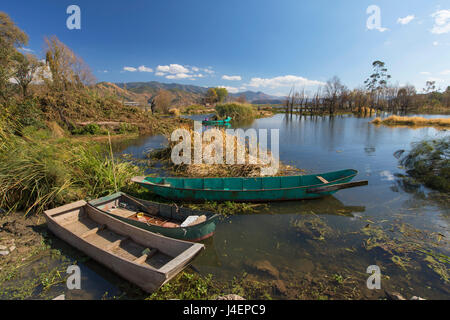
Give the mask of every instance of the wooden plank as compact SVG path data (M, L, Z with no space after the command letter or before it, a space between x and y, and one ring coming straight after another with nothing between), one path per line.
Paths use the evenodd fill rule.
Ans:
M337 184L320 187L311 188L306 190L306 193L320 193L333 191L350 188L361 186L368 185L368 180L363 180L365 181L348 182L348 183Z
M123 208L115 208L108 211L113 214L124 218L128 218L137 213L130 210Z
M104 249L108 251L118 247L122 242L127 240L130 237L126 236L119 239L108 245L108 246Z
M153 249L147 254L145 254L138 258L133 261L138 264L142 264L148 259L149 259L157 253L158 251L157 249Z
M85 238L102 230L105 228L105 225L102 225L100 226L87 231L81 235L81 238Z
M76 202L68 204L63 206L48 210L45 211L45 214L52 217L56 215L65 213L69 211L72 211L73 209L83 207L87 202L83 200L81 200Z
M330 182L324 178L320 176L317 176L318 179L325 184L328 184Z

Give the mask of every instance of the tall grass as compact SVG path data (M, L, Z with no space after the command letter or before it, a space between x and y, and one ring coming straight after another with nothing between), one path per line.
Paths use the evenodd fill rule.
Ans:
M253 106L249 104L231 103L224 104L220 104L216 105L216 109L217 115L221 118L225 118L223 117L229 116L233 118L233 120L239 120L253 118L257 117L257 112Z
M98 145L74 143L63 139L56 142L52 142L25 137L20 137L0 128L0 208L6 211L17 210L22 210L27 214L31 212L39 213L48 208L76 200L101 196L114 192L116 188L116 182L119 189L128 185L130 177L140 173L138 168L127 162L113 161L103 146Z

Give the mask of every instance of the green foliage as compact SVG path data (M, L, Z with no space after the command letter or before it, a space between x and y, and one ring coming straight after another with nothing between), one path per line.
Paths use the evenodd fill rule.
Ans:
M213 104L217 102L218 100L218 96L216 91L215 88L209 88L207 91L205 98L206 102L210 104Z
M101 128L98 124L94 123L91 123L81 127L77 127L72 130L71 133L75 135L100 135L107 134L107 130Z
M118 133L120 134L133 133L137 133L138 131L138 127L132 124L126 123L121 123L119 127Z
M257 113L255 109L252 105L248 104L232 103L223 104L217 105L215 109L216 109L217 115L221 118L228 116L232 117L234 121L235 120L250 119L256 117Z
M450 137L448 136L443 138L426 141L422 141L414 144L412 150L401 160L401 164L407 168L409 174L429 187L438 190L445 192L450 192Z
M183 300L202 299L209 299L219 294L218 290L213 286L212 275L204 277L194 274L183 272L170 282L161 287L158 291L149 296L148 299L160 300L177 299Z
M214 89L217 95L217 100L220 104L221 103L225 100L228 95L228 92L226 88L218 87Z
M18 124L18 128L29 126L33 126L37 128L45 128L44 116L41 110L37 106L36 99L29 99L19 102L14 99L9 106L9 117L14 120Z

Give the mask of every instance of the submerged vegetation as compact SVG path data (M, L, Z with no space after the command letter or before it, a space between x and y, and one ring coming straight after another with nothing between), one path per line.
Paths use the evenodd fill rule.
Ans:
M401 159L401 164L407 168L409 174L414 178L423 183L430 188L445 192L450 192L450 136L447 136L440 139L436 139L414 143L412 148L407 155Z
M438 118L430 119L422 117L415 117L399 116L393 115L383 119L376 117L371 123L376 124L390 125L394 126L396 125L417 126L430 126L439 128L450 127L450 118Z

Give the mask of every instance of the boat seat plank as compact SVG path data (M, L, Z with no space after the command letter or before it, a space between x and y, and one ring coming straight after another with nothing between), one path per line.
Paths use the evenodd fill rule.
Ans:
M108 251L109 251L120 246L122 243L123 242L124 242L130 238L127 236L125 236L121 238L108 245L105 249Z
M134 215L136 212L127 209L121 208L113 208L108 211L116 215L120 216L124 218L128 218Z
M330 182L324 178L320 176L316 176L319 180L325 184L328 184Z
M158 250L154 248L147 254L145 254L141 256L140 257L135 259L134 262L138 264L142 264L148 259L149 259L155 255L158 251Z
M100 225L91 219L87 217L83 217L78 220L65 224L63 226L75 234L81 237L83 234L95 228L100 226Z
M85 238L102 230L106 227L105 225L101 225L98 227L96 227L83 233L81 236L81 238Z

